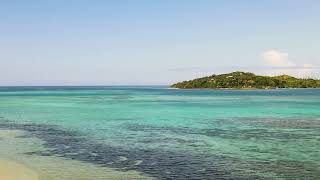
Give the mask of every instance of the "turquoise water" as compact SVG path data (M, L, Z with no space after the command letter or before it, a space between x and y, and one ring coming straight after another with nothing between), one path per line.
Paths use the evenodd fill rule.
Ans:
M46 152L33 152L32 156L56 156L118 169L122 171L133 170L138 171L148 176L160 179L209 179L224 178L229 179L252 178L316 179L320 177L320 89L241 90L178 90L160 86L140 87L121 87L0 87L0 129L16 129L28 131L31 135L44 140L48 149Z

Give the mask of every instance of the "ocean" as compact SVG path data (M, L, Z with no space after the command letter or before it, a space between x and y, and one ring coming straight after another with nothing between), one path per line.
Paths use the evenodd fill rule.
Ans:
M21 163L38 173L40 179L178 179L320 179L320 89L284 89L262 90L203 90L171 89L165 86L84 86L82 87L0 87L0 158Z

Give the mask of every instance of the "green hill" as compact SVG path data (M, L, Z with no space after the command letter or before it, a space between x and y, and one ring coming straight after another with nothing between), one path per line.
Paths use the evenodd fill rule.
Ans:
M256 75L252 73L246 72L232 72L232 73L217 75L213 75L192 80L180 82L175 84L171 85L171 87L176 88L212 88L217 89L222 88L245 89L261 89L284 88L320 88L320 80L310 79L301 79L286 75L276 76L273 77Z

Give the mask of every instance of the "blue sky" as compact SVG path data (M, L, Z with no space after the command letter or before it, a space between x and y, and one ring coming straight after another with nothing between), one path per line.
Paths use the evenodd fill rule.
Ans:
M261 74L271 75L284 73L304 77L319 77L320 65L320 0L263 0L259 1L241 0L123 0L93 0L89 1L79 0L30 1L0 0L0 85L138 85L165 84L211 74L227 72L236 70L251 71Z

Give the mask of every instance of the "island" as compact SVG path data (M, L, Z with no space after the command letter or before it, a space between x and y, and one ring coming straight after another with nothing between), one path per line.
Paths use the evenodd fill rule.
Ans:
M228 74L213 75L205 77L195 79L187 81L179 82L170 86L171 88L192 89L200 88L217 89L265 89L288 88L320 88L320 80L316 79L308 78L303 79L294 77L287 75L272 76L267 76L255 75L255 73L235 71L237 72L226 73Z

